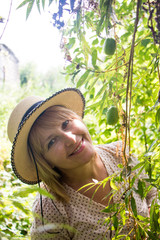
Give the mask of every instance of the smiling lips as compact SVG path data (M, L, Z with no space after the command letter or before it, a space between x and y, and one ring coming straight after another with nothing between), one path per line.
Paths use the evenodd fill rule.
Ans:
M74 155L81 152L82 151L84 147L84 143L83 139L82 139L77 148L73 151L71 155Z

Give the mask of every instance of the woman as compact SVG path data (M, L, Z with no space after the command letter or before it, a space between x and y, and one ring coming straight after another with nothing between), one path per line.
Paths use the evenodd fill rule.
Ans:
M84 113L85 101L83 96L78 89L68 88L56 93L45 100L37 97L28 97L20 102L13 111L8 122L8 134L9 138L13 143L11 159L13 169L18 178L23 182L30 184L34 184L42 182L41 187L46 189L53 197L49 197L38 195L33 205L34 219L31 231L32 239L40 240L45 239L55 239L60 240L65 239L86 240L101 239L111 239L115 234L111 225L104 222L109 217L109 213L102 212L105 207L117 202L121 203L126 186L120 187L116 194L112 195L113 190L110 185L110 179L113 174L117 175L120 171L117 165L122 162L122 146L121 142L117 142L105 145L93 146L91 138L87 129L82 119ZM152 189L147 196L147 198L142 201L139 195L133 192L133 195L136 202L138 214L147 217L149 213L148 208L152 200L157 195L155 189ZM131 230L132 233L133 223L128 221L122 229L121 234L128 235ZM106 178L106 182L103 186L98 184ZM82 187L87 184L92 187Z

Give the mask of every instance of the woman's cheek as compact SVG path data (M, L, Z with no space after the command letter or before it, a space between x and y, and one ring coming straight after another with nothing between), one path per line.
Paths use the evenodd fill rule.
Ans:
M59 144L56 145L56 147L53 152L53 159L60 161L61 158L62 160L65 156L66 158L66 154L64 145L59 143Z

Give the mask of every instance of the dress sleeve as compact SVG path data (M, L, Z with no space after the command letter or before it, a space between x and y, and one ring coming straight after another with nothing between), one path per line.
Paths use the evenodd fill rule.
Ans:
M32 224L31 231L31 240L46 240L44 239L50 240L54 239L59 240L68 240L73 238L71 238L71 234L72 233L67 230L68 220L64 212L63 204L57 202L55 203L50 199L46 197L42 196L42 200L43 218L44 221L42 223L42 219L41 204L39 193L33 205L33 210L34 220Z

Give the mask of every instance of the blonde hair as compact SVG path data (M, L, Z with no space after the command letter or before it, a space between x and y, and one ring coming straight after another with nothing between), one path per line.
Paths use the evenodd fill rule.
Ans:
M43 156L43 146L41 145L40 136L40 128L42 129L50 128L54 125L55 126L61 120L65 120L78 119L82 121L82 118L72 111L71 110L61 106L52 106L39 116L33 125L29 134L28 143L28 149L31 157L33 160L33 155L36 162L38 170L39 177L49 188L53 193L57 199L58 200L67 202L69 201L69 197L66 192L61 180L61 175L60 171L56 168L52 168L47 162Z

